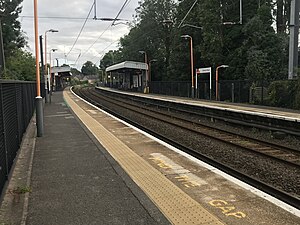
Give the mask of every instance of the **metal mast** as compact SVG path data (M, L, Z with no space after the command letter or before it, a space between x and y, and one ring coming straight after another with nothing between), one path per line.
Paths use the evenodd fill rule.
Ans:
M298 61L298 44L299 24L299 0L291 0L291 7L290 24L289 28L290 30L290 35L289 54L289 64L288 75L288 79L293 79L297 77Z

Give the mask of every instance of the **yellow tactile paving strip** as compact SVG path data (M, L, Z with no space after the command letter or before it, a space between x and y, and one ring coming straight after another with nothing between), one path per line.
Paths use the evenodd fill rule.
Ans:
M97 139L107 150L129 175L133 180L148 196L157 206L161 211L169 220L172 223L178 225L220 225L222 224L215 216L211 214L198 203L185 193L162 174L134 152L127 146L102 126L99 122L94 119L73 101L70 96L70 92L64 91L64 97L67 103L85 125L94 135Z

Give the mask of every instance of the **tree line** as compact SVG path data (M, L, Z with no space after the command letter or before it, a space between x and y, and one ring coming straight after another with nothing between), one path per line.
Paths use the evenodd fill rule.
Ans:
M152 66L152 80L160 81L177 80L190 80L190 61L189 42L180 37L187 34L192 37L194 53L194 65L198 68L211 66L215 68L220 65L225 64L230 66L220 74L220 78L228 80L232 79L267 80L271 81L286 79L288 66L288 29L291 0L242 0L242 21L240 17L240 0L187 0L183 1L167 0L145 0L139 3L129 34L121 38L118 50L108 52L101 61L100 66L102 70L115 63L128 60L143 61L144 57L138 51L146 51L150 61L156 59Z
M152 80L160 81L177 80L190 80L190 63L189 42L180 37L186 34L193 38L194 64L196 68L211 66L215 68L219 65L225 64L230 66L220 74L220 79L280 80L286 78L288 59L288 29L290 9L290 0L243 0L242 24L239 24L240 18L240 0L187 0L183 1L167 0L145 0L140 2L130 26L130 32L119 40L119 50L113 50L106 53L99 65L101 71L111 65L125 60L144 61L144 56L139 51L146 52L149 60L153 60L152 67ZM20 4L24 0L0 0L0 18L2 26L6 68L1 77L23 80L34 80L35 68L34 57L22 48L27 45L25 34L22 32L20 23L17 19L21 10ZM98 67L87 61L82 68L83 74L98 73ZM186 15L190 9L190 13Z
M0 0L0 21L2 29L3 43L3 48L0 52L4 53L4 58L5 68L1 71L0 78L3 79L28 80L35 80L35 59L30 52L23 49L27 45L26 36L21 29L21 23L17 20L22 9L20 5L23 0Z

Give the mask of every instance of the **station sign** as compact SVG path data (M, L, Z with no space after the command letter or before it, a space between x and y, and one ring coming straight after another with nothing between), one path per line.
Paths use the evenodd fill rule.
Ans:
M211 67L206 67L208 68L200 68L196 69L196 73L198 74L203 73L211 73Z

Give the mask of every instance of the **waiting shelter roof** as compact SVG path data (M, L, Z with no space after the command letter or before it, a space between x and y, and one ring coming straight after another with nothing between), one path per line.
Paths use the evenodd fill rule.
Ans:
M106 72L117 71L115 70L126 69L131 69L144 70L148 70L148 65L146 63L131 61L125 61L120 63L119 63L106 68Z
M52 73L59 73L66 72L70 72L71 70L70 66L58 66L60 67L54 66L56 67L52 67L51 70Z
M71 76L72 76L72 73L70 72L71 70L70 66L54 66L56 67L51 67L51 73L55 75L56 76L64 77Z

